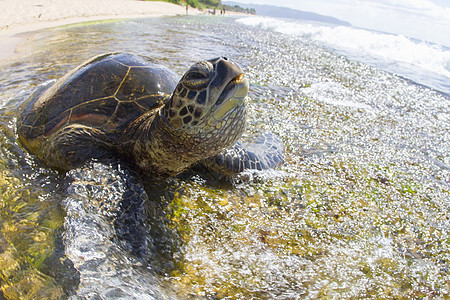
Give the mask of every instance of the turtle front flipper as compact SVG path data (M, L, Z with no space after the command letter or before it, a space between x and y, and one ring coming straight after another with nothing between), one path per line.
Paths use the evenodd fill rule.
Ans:
M277 135L269 132L265 132L256 137L256 139L251 143L243 143L239 141L232 147L223 151L217 155L204 161L203 164L211 171L227 177L230 177L246 170L263 170L276 168L283 163L284 157L283 143Z

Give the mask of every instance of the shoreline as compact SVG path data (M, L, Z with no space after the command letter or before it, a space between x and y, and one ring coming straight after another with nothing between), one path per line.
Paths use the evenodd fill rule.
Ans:
M5 0L1 2L7 6L5 12L0 20L0 65L12 60L17 56L26 54L20 50L21 46L25 44L30 35L37 31L67 25L87 22L107 20L113 20L154 17L186 15L186 7L166 2L127 0L97 0L93 3L86 0L77 1L77 4L68 0L43 0L39 1L23 0ZM189 15L199 15L204 13L189 6Z

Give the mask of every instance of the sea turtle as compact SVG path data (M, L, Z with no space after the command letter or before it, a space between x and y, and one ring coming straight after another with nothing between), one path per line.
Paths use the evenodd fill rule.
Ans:
M118 157L136 166L139 171L152 179L177 175L194 165L201 164L216 172L229 176L247 169L266 169L278 166L283 161L282 144L276 135L269 133L262 134L252 143L242 143L238 141L244 131L246 122L246 100L249 84L240 67L230 59L223 57L194 63L177 84L178 76L168 68L158 65L149 57L128 53L108 53L94 57L71 71L46 90L31 97L18 120L17 133L22 144L44 164L60 170L68 170L79 166L91 159Z

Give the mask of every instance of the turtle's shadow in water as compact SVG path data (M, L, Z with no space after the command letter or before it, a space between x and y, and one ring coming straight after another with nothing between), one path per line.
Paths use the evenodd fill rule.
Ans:
M178 206L179 202L177 198L181 197L185 194L187 186L191 182L199 183L203 186L207 186L211 188L232 188L232 183L222 175L201 167L196 166L191 168L179 175L161 182L146 182L144 186L148 196L145 214L147 218L150 230L147 235L148 241L148 247L151 257L147 257L151 263L154 271L161 275L166 276L176 269L180 261L185 240L182 238L183 232L178 231L183 229L181 224L175 224L172 218L178 213L173 210L184 209Z

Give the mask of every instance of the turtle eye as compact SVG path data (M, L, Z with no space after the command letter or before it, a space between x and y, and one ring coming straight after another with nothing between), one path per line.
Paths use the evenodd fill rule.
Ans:
M198 91L202 90L207 87L210 78L209 74L202 72L196 71L192 71L187 74L186 75L184 79L184 85L189 89L193 90Z
M209 77L205 74L200 72L192 72L188 74L187 75L185 79L187 80L200 81L208 78Z
M189 89L193 90L198 91L202 90L206 88L213 74L213 67L211 63L204 61L200 61L192 66L188 72L185 75L183 79L183 84Z

